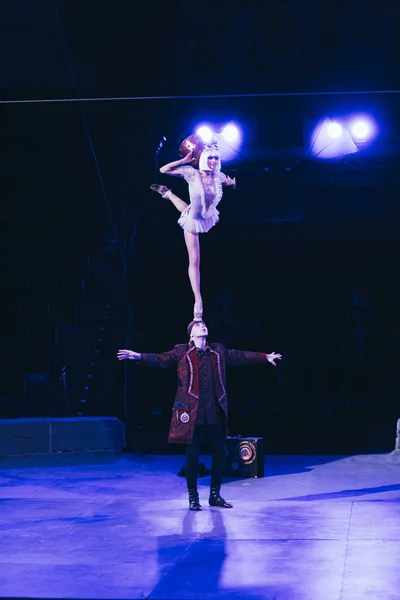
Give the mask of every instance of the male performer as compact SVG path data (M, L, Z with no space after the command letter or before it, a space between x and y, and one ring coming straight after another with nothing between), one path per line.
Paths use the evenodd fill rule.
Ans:
M198 461L201 442L206 434L210 439L213 447L209 505L228 509L232 507L220 494L223 474L227 428L228 406L226 390L226 366L241 366L268 362L276 366L275 360L281 360L281 355L273 352L269 354L246 351L226 349L221 343L207 343L208 330L204 321L192 321L187 328L189 343L176 345L171 351L158 354L138 353L128 349L119 350L117 356L119 360L136 360L146 366L156 368L177 367L178 385L172 415L168 441L172 443L186 443L186 478L189 495L189 510L202 511L197 488Z

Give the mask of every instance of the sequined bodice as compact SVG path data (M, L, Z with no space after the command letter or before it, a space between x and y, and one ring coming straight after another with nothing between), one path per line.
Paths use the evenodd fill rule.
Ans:
M204 185L204 199L205 203L206 211L213 205L216 197L216 191L215 187Z
M208 218L209 215L214 212L222 197L223 193L221 180L221 176L202 176L198 170L190 166L183 166L175 171L184 177L188 184L189 190L190 202L191 206L202 206L201 214L203 218Z

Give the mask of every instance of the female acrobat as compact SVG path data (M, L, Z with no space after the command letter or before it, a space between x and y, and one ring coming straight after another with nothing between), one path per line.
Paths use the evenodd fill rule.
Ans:
M182 144L180 148L181 159L167 164L159 169L161 173L184 178L188 184L190 201L189 205L164 186L156 184L150 185L151 189L171 201L181 214L178 222L184 231L184 236L189 258L189 278L194 297L194 320L201 320L203 313L203 304L200 285L200 251L199 234L208 232L219 220L219 212L216 208L223 196L223 186L235 186L237 182L221 172L221 161L217 143L205 144L196 138L198 136L190 136Z

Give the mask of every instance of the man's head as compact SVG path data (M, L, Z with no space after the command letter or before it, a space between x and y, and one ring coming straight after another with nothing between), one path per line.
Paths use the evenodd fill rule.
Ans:
M187 335L188 333L189 340L193 340L195 338L199 338L204 337L205 339L208 335L208 330L206 324L202 321L192 321L188 326L187 331Z

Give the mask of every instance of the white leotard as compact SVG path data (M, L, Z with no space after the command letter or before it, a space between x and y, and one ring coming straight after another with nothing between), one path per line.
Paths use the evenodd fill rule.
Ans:
M198 170L189 165L183 165L173 169L173 174L183 177L188 184L189 189L190 205L182 212L178 222L182 228L193 233L204 233L210 230L219 220L219 212L216 208L220 201L223 195L222 182L226 180L226 176L219 171L210 176L211 183L207 186L206 178L202 176Z

